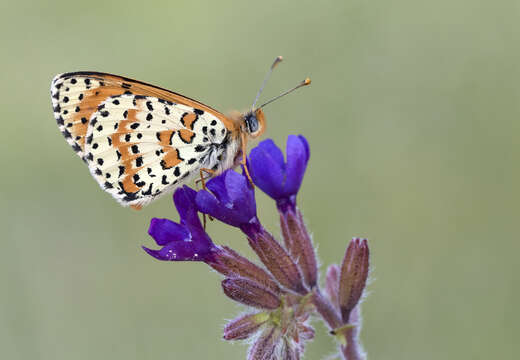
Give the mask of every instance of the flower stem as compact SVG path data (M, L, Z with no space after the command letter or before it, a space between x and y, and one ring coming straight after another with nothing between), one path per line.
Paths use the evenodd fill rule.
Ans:
M360 306L358 305L352 310L350 317L350 321L352 326L345 330L344 334L346 341L346 346L340 346L344 358L347 360L366 360L366 354L361 345L359 339L359 334L361 326L361 321Z
M360 317L359 310L359 306L354 309L351 315L352 326L345 326L342 321L341 316L329 300L320 293L319 289L315 289L313 292L313 302L317 311L330 328L331 334L336 335L340 342L339 347L342 355L345 360L364 360L366 357L364 352L359 342Z
M322 295L317 287L313 292L313 302L318 312L330 328L331 331L341 326L342 325L342 321L339 313L330 302L327 298Z

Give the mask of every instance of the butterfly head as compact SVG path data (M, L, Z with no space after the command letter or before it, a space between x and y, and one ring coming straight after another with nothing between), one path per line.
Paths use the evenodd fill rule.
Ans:
M248 112L243 115L244 127L245 131L253 138L259 137L265 130L265 118L263 110L260 108L253 111Z

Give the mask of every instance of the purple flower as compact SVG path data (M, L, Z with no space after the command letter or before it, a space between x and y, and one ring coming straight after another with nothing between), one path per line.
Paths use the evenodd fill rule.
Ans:
M300 187L310 155L310 150L307 140L301 135L289 135L286 147L286 163L282 152L271 139L264 140L255 148L251 151L248 164L252 179L255 184L267 194L274 199L279 207L294 206L296 201L296 195Z
M168 261L208 261L213 259L213 253L217 248L206 233L200 222L195 205L195 200L196 192L188 187L184 186L176 191L173 196L175 205L180 215L180 223L176 223L171 220L152 218L148 232L162 249L156 250L150 249L143 246L143 249L150 255L159 260Z
M254 191L246 176L240 174L232 170L227 170L219 176L211 179L207 184L207 190L202 190L197 193L195 200L199 211L207 214L227 224L237 227L244 225L258 222L256 214L256 205Z

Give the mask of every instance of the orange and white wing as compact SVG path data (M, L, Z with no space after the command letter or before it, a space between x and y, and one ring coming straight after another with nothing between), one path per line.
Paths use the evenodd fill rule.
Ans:
M234 131L233 123L221 113L187 97L150 85L133 80L109 74L90 72L77 72L58 75L52 80L51 93L55 116L59 127L68 142L74 150L87 164L92 174L102 188L124 205L142 206L162 194L188 181L197 175L200 168L216 168L225 154L230 134Z

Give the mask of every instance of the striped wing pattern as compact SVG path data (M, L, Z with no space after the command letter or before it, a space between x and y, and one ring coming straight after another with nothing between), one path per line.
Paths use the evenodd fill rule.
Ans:
M197 175L199 168L215 168L222 157L230 128L228 121L222 114L196 101L168 91L129 79L107 74L82 72L57 75L52 81L51 94L55 116L60 130L74 150L87 164L91 173L101 187L124 205L142 206L164 193L190 180Z

